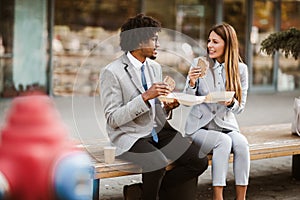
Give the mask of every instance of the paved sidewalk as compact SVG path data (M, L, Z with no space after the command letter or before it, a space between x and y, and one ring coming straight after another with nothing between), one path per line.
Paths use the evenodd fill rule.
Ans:
M251 162L250 183L248 193L248 200L300 200L300 181L296 181L291 178L291 157L282 157L276 158L253 161ZM69 128L71 137L84 140L98 138L106 138L103 117L100 106L99 97L92 98L90 97L78 97L74 98L66 97L54 97L53 99L57 108L61 115L63 121ZM260 94L250 92L245 111L238 118L240 126L259 125L277 123L286 123L291 122L293 115L293 106L294 98L300 96L300 90L291 92L269 93ZM100 185L100 200L119 200L123 199L122 194L122 189L125 184L131 184L136 182L140 182L142 176L138 175L122 177L101 180ZM212 192L210 172L210 167L204 174L200 176L198 187L197 200L207 200L212 199ZM224 193L225 199L234 199L234 187L232 169L231 163L228 176L228 185L225 189ZM5 114L11 103L11 99L0 99L0 125L2 126L5 118Z
M288 156L289 157L284 157L251 161L250 182L247 194L247 200L300 200L300 181L292 180L291 173L292 157ZM244 113L238 116L239 126L261 125L277 123L289 123L292 119L294 97L300 97L300 91L295 91L293 92L287 92L260 94L256 93L253 94L249 93L248 100ZM122 187L126 184L130 184L141 181L141 175L133 175L135 176L122 177L110 179L105 179L101 180L100 197L101 200L122 200ZM211 167L209 167L207 171L199 177L197 200L208 200L212 199L211 174ZM230 165L227 182L227 186L224 191L224 199L232 200L235 198L234 183L234 179L232 171L232 163Z
M282 157L280 158L276 158L254 161L251 162L250 182L247 194L247 200L300 200L300 181L296 181L291 178L291 157ZM105 179L101 180L100 199L103 200L122 200L122 188L124 184L131 184L140 181L141 177L140 175L133 175L135 176L119 177L120 178ZM211 168L209 167L207 171L200 176L198 183L197 200L212 200L212 195L211 179L210 176ZM232 165L231 163L227 181L227 186L224 190L224 199L233 200L235 197L234 184L232 170Z

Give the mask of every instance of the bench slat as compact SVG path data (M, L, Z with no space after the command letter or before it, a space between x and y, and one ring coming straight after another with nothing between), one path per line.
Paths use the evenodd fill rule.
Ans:
M245 127L241 128L241 132L247 137L249 144L250 152L250 156L251 160L263 159L277 157L285 156L294 155L300 154L300 137L291 134L291 124L277 124L275 125L269 125L257 126ZM141 169L137 166L129 162L122 160L116 159L115 163L109 164L104 163L103 155L103 151L101 151L99 146L95 148L96 145L89 145L89 148L94 150L89 152L94 159L94 163L95 179L108 178L141 173ZM230 155L229 163L233 161L233 155ZM208 155L210 165L212 155Z

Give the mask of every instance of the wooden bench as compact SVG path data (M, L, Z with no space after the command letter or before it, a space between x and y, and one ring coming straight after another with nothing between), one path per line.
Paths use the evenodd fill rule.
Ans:
M241 128L241 132L247 137L250 147L250 154L251 160L265 159L270 158L286 156L292 156L293 161L292 164L292 176L300 181L300 137L291 134L291 124L276 124L274 125L269 125L257 126L245 127ZM131 163L121 160L117 160L112 164L108 164L104 163L103 155L103 151L99 151L99 146L95 145L89 145L88 150L93 158L94 177L93 186L93 199L98 200L99 198L100 179L116 177L128 175L137 174L141 172L141 169L137 166ZM233 159L233 156L231 154L230 163ZM209 155L210 165L211 163L211 155ZM132 173L128 171L134 171L138 173Z

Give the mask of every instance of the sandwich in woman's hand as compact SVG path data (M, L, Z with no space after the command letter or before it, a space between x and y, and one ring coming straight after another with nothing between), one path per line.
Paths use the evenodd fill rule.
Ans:
M209 66L209 63L205 57L199 57L197 65L198 68L200 68L199 78L203 78L207 73L207 70Z

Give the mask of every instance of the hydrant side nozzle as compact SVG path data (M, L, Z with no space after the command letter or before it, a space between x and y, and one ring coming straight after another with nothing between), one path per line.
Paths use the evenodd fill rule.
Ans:
M4 200L9 194L10 188L9 184L6 178L2 172L0 170L0 200Z

